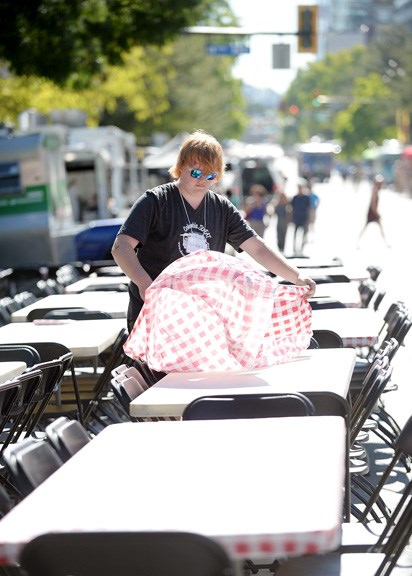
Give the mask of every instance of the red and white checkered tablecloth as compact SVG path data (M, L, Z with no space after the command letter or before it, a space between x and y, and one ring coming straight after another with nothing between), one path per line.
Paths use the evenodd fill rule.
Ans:
M344 347L354 348L359 347L371 347L376 344L378 340L378 336L357 336L349 337L341 336Z
M216 370L231 370L269 366L294 357L309 346L311 334L311 308L306 298L309 288L300 286L278 285L276 281L240 259L214 251L199 250L175 261L163 271L146 292L145 304L124 347L125 353L132 358L141 358L147 361L151 368L158 371L169 372Z

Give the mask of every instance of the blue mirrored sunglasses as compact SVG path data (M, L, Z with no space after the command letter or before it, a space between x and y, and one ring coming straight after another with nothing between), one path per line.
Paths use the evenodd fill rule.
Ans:
M199 179L202 177L203 171L199 169L193 169L190 171L190 175L192 178ZM217 177L217 173L216 172L212 172L212 173L207 174L204 176L206 180L213 180Z

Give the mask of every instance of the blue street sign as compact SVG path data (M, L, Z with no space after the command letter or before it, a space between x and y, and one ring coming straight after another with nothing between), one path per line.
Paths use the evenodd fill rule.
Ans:
M212 55L216 55L235 56L251 52L249 46L238 44L206 44L206 50L207 54Z

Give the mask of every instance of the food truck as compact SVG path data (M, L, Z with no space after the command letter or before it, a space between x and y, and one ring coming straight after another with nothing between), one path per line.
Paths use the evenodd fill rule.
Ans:
M136 146L134 136L115 127L85 128L72 128L61 125L45 125L0 137L0 267L14 267L38 264L47 266L78 260L75 237L93 222L103 219L118 218L125 214L138 195Z

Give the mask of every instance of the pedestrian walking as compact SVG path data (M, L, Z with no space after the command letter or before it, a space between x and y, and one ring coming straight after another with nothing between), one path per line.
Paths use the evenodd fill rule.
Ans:
M291 201L292 211L292 221L294 225L294 250L295 254L302 254L306 243L309 222L310 200L303 183L299 183L297 192L293 197Z
M380 173L374 177L372 188L371 196L369 205L365 224L359 236L359 241L370 223L375 223L378 225L382 238L387 246L388 245L386 239L384 231L381 220L381 216L379 210L379 195L381 190L384 183L384 178Z
M278 195L277 202L275 206L275 212L277 219L276 224L277 238L277 242L279 250L283 253L285 250L286 239L287 231L289 226L291 214L291 206L289 200L287 196L283 190L281 190Z
M320 201L320 199L313 189L313 184L311 180L308 180L308 184L307 184L310 203L309 216L308 228L311 233L314 228L315 220L316 222L317 211Z
M249 194L245 199L244 208L245 217L249 224L257 233L257 234L263 238L267 225L266 219L267 217L267 190L262 184L254 184L250 187Z

